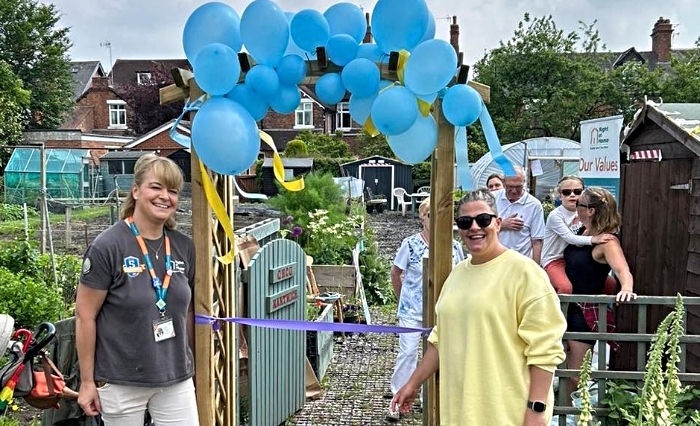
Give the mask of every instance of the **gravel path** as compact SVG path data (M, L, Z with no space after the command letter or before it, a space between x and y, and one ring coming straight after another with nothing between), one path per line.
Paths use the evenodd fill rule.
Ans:
M363 425L390 424L384 420L388 410L389 400L383 396L390 391L390 380L398 348L398 338L396 334L369 334L348 336L344 342L336 340L332 361L326 376L321 384L323 391L322 397L313 401L307 401L303 408L287 421L286 425ZM403 238L420 230L420 222L408 214L405 218L396 212L385 212L380 214L370 214L368 220L368 225L373 229L382 254L392 259ZM373 322L379 324L397 324L394 306L383 308L372 308ZM423 425L423 415L415 411L403 417L396 425Z

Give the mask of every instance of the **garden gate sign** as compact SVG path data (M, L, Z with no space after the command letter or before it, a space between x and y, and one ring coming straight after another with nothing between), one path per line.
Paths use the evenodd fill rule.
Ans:
M302 408L305 400L305 346L306 336L305 332L256 327L247 327L249 350L249 381L250 385L249 402L250 426L263 426L280 424L290 415ZM278 239L266 244L253 256L247 270L243 272L242 279L247 285L248 290L247 303L250 318L257 318L287 320L306 320L306 257L302 248L292 240Z

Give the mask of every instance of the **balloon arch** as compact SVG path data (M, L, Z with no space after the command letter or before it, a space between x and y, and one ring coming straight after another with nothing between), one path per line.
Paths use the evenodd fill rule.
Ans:
M283 11L273 0L254 0L239 15L231 6L220 2L207 3L197 8L188 18L183 31L183 45L186 56L193 68L195 82L208 95L197 103L187 105L187 111L198 109L192 124L191 141L202 162L212 170L223 175L236 175L248 169L256 160L261 145L256 122L264 118L270 109L281 114L293 113L301 101L298 85L306 80L317 53L323 52L338 71L325 73L315 81L315 91L320 100L331 105L339 103L350 93L349 108L351 117L371 134L384 134L397 158L411 164L421 162L430 156L437 144L437 124L430 112L436 99L441 98L442 111L446 119L457 128L464 128L481 119L491 152L508 175L514 171L502 154L496 133L479 93L463 81L454 84L460 67L455 49L447 41L435 39L435 21L424 0L378 0L372 13L371 28L376 43L361 43L367 31L367 24L362 10L353 3L336 3L323 12L307 8L295 13ZM468 171L466 132L456 132L457 161L464 189L472 186ZM396 60L396 78L389 80L382 71L392 57ZM255 63L242 69L239 54L244 47Z

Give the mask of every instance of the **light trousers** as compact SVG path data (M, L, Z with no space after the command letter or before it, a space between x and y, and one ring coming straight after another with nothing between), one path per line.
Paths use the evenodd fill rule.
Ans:
M156 426L199 426L194 384L192 378L187 380L165 387L141 387L110 384L106 384L98 389L102 410L102 416L105 426L143 426L145 410L148 410Z
M391 390L394 395L405 385L417 366L419 350L421 342L421 333L418 332L414 333L403 333L399 334L399 350L397 356L396 362L391 380ZM398 327L420 328L424 327L422 321L411 320L402 318L398 318ZM422 400L422 392L421 394L421 402Z

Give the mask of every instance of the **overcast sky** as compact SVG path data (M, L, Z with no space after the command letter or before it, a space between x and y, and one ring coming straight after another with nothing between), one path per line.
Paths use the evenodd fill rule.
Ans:
M449 16L457 16L460 27L460 50L465 52L465 63L472 64L484 56L484 52L498 46L499 41L509 39L525 13L535 16L552 15L559 28L566 31L577 30L579 20L590 24L596 19L602 40L610 51L623 51L633 46L640 51L651 51L650 34L654 23L661 16L670 19L675 27L672 48L691 48L700 35L700 0L431 0L427 0L430 9L436 19L436 38L449 39ZM60 25L70 27L70 35L73 45L70 54L72 60L100 60L108 72L110 57L108 48L100 45L106 41L110 42L112 59L145 59L185 58L182 43L182 30L190 13L208 0L53 0L61 15ZM340 2L331 0L276 0L283 10L295 12L310 7L323 13L330 5ZM228 3L241 15L250 0L220 0ZM370 13L376 0L362 0L355 3Z

